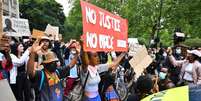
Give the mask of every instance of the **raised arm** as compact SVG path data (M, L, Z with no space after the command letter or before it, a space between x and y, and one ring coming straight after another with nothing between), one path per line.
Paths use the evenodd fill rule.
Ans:
M87 71L87 67L89 64L89 60L87 52L82 51L81 54L82 68L82 69L85 73Z
M66 67L59 70L61 75L60 79L61 78L64 78L68 76L69 76L70 72L70 70L73 66L74 67L75 64L77 64L78 55L76 54L74 57Z
M182 60L177 60L173 57L172 53L172 49L169 47L167 51L169 59L172 65L173 63L174 66L181 67L184 61Z
M112 63L108 65L110 67L108 68L116 69L116 68L120 62L126 54L127 53L121 53Z
M113 62L108 64L109 63L103 64L98 65L98 72L101 73L109 70L110 69L115 70L118 66L118 65L125 55L125 53L121 53Z
M89 64L89 60L88 53L84 51L83 46L83 42L81 39L80 44L80 55L82 66L81 64L82 70L82 71L87 72L87 68Z
M40 46L39 45L39 40L36 40L32 46L30 51L30 55L27 66L27 70L28 74L32 77L34 77L36 72L34 67L35 63L35 57L37 56L37 52L42 49L40 48L44 45L43 44L42 42Z
M173 65L177 67L181 67L184 61L182 60L177 60L172 56L174 55L170 55L169 57L170 61Z
M17 58L15 55L11 54L11 56L13 64L17 66L18 67L24 65L22 64L26 64L25 63L28 58L30 53L29 49L27 49L22 56L23 57Z

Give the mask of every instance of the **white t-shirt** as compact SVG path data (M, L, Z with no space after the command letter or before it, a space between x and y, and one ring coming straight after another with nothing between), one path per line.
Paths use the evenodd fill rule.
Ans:
M189 63L185 69L184 72L185 70L183 79L189 81L193 81L192 71L193 69L193 64L191 63Z
M17 67L21 66L25 64L29 57L30 52L27 50L26 50L23 55L19 58L14 55L15 54L10 54L12 60L13 66L13 68L9 71L10 73L10 84L16 84L17 71Z

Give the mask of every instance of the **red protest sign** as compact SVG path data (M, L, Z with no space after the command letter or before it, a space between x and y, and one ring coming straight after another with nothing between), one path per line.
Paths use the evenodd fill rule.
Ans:
M127 20L122 18L107 11L88 3L83 1L81 1L82 15L83 29L83 33L82 37L84 45L84 47L83 45L85 51L127 51L128 49L127 41L128 37L128 27Z

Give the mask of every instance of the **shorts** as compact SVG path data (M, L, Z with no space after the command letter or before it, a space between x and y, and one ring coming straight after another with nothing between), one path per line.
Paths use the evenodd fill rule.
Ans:
M90 98L86 96L85 95L82 101L101 101L101 99L100 95L97 95L97 96L93 98Z
M113 91L109 91L105 92L105 96L107 100L118 99L119 99L119 97L116 92L115 90L111 90Z

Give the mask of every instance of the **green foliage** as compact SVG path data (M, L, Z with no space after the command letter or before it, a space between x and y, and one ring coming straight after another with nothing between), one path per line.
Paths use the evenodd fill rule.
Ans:
M22 13L20 14L22 18L29 19L29 23L31 31L34 28L44 31L48 23L49 24L56 26L59 26L60 32L60 33L64 33L64 27L65 15L64 15L62 6L54 0L19 0L20 12Z
M64 25L65 29L64 40L75 39L79 39L82 34L82 16L81 12L80 1L78 0L76 0L73 5L74 5L70 13L65 22L65 27Z
M191 39L187 39L184 43L186 45L192 47L201 47L201 39L199 38L195 38Z
M168 46L172 44L172 38L175 28L181 28L182 32L186 33L192 37L197 37L201 38L201 22L201 4L200 0L193 0L195 1L189 0L90 0L92 4L96 5L111 12L116 12L122 17L129 20L128 21L129 31L128 30L129 37L137 37L141 43L148 44L149 44L150 39L157 33L157 25L159 20L160 5L160 1L162 1L161 18L161 25L159 33L160 39L164 46ZM79 0L75 1L74 6L65 23L66 33L71 33L74 37L79 38L82 32L82 22L80 5ZM69 36L67 39L70 38ZM123 1L125 2L120 2Z
M175 28L181 28L182 32L186 33L189 36L193 38L197 37L201 39L201 4L200 0L143 0L90 0L90 3L114 13L114 12L123 18L128 19L128 28L129 26L128 33L129 37L134 37L138 38L141 43L148 45L151 39L157 34L159 35L160 39L164 46L168 46L172 44L172 38ZM31 29L36 28L42 30L44 30L47 24L49 23L56 26L60 26L60 33L64 34L64 40L68 40L72 38L79 39L82 34L82 16L80 4L80 0L74 0L73 7L69 14L69 16L65 18L62 6L54 0L20 0L20 12L22 13L21 17L28 19L30 24ZM161 27L157 27L159 20L160 10L162 11L161 15L161 19L160 23ZM159 8L162 1L162 9ZM158 28L160 30L158 34L157 32Z

